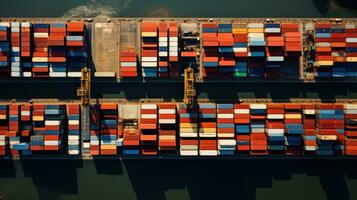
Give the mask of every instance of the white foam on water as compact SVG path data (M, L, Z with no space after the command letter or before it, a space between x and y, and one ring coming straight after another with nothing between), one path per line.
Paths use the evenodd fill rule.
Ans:
M128 7L128 3L129 4L131 0L90 0L87 4L78 6L69 10L68 11L64 13L63 17L72 18L86 17L107 16L109 17L118 15L118 13L122 10Z

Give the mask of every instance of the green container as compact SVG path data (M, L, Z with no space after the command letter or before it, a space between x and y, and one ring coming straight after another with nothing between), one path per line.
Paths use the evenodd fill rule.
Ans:
M247 73L245 72L234 72L233 76L234 74L234 77L247 77Z

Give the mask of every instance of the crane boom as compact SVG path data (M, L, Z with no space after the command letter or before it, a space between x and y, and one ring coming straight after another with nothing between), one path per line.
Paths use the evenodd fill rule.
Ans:
M195 82L194 75L194 70L190 67L189 67L184 70L184 97L183 102L190 107L192 107L193 106L196 94L195 85L194 87Z

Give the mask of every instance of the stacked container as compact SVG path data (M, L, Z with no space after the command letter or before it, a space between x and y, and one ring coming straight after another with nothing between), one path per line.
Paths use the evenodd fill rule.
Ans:
M139 155L140 153L139 149L140 145L140 132L136 129L124 129L123 140L123 147L124 145L123 154L126 155Z
M303 115L304 135L304 147L305 153L310 154L315 154L316 150L317 150L316 143L316 129L315 131L316 125L316 117L315 106L311 104L304 104L306 105L302 105L303 111Z
M20 77L22 76L22 72L20 66L20 48L21 44L20 33L20 23L18 22L12 22L11 25L11 58L10 56L11 62L11 77Z
M32 77L32 69L31 50L32 46L31 41L31 23L27 22L21 22L21 69L24 77Z
M347 104L344 106L345 120L345 132L346 136L345 147L344 151L345 155L357 155L357 122L356 124L357 118L357 105L355 104Z
M234 107L234 114L235 130L237 146L236 147L238 153L249 153L250 147L250 136L251 132L250 121L250 108L249 104L235 104Z
M180 103L179 105L180 129L179 127L180 143L180 155L183 156L197 156L198 154L198 128L197 123L198 121L197 108L191 108L187 107L184 103Z
M33 28L34 32L33 35L34 39L34 48L32 60L32 76L35 77L48 77L49 73L48 64L48 45L49 29L49 25L47 24L33 24Z
M159 48L158 57L159 61L158 68L158 76L161 77L168 77L168 65L169 58L168 49L169 51L168 43L169 45L168 38L168 24L165 22L160 22L159 25Z
M218 154L221 155L234 155L235 151L236 143L235 138L234 117L234 105L232 104L217 104L217 126L218 148Z
M219 67L218 72L219 70L219 76L225 78L231 78L234 70L235 64L234 53L233 48L234 44L234 40L232 32L232 24L218 24L218 32L219 52Z
M120 71L119 73L121 78L133 77L137 77L138 76L137 69L137 54L135 50L136 49L124 49L126 50L122 50L120 54Z
M266 131L268 136L268 148L271 153L281 153L285 151L285 147L284 126L284 105L282 104L269 104L267 108L268 108L267 113L266 127ZM287 142L288 141L288 137L286 137Z
M236 59L233 76L239 78L248 76L248 58L247 60L248 54L248 33L247 24L233 24L233 30L234 44L233 51Z
M10 24L5 22L1 22L0 25L0 76L8 76L9 74L10 69L9 68L9 62L10 46L8 30L9 30Z
M90 106L90 144L89 151L90 155L95 156L99 155L100 153L100 144L99 140L100 134L100 106L97 104L95 104Z
M67 107L68 128L68 154L73 155L79 155L80 151L80 106L77 104L68 104Z
M345 26L345 30L346 34L345 37L346 52L346 56L345 60L347 61L346 66L346 76L351 77L357 77L357 64L356 66L357 58L357 28L355 23L353 24L346 24ZM343 33L339 33L339 42L342 42L344 38L343 37ZM343 47L343 43L339 44L332 43L333 47ZM333 33L332 36L334 41L336 40L335 38L337 37L338 33ZM335 62L343 60L340 56L337 60L335 56L334 58ZM342 66L333 66L333 71L337 71L334 69L337 69ZM340 54L335 53L338 55ZM341 65L343 64L342 62Z
M281 34L281 29L280 24L276 23L269 23L264 25L264 31L266 39L267 46L266 49L266 59L267 63L265 69L265 77L269 79L272 78L278 78L280 74L282 64L284 61L284 38Z
M21 113L20 117L21 121L20 123L21 131L21 136L24 137L29 137L32 132L32 125L31 118L32 106L30 105L24 104L26 105L21 105Z
M331 42L331 23L315 23L315 47L316 45L315 54L315 62L314 64L317 68L315 73L317 77L322 78L331 77L332 75L331 67L332 67L334 63L333 58L331 53L332 49Z
M198 104L199 110L199 135L200 139L199 144L199 152L201 156L214 156L218 155L217 144L217 115L216 104L212 103L200 103Z
M344 136L344 120L343 105L335 104L322 104L318 106L317 125L318 131L317 142L317 155L332 155L343 150Z
M49 70L50 70L49 75L51 77L66 77L67 75L66 48L65 40L66 34L66 24L62 23L55 23L50 25L50 33L48 42L49 50L49 65L50 63Z
M298 58L301 56L302 46L302 35L301 31L299 27L299 24L295 23L285 23L281 24L281 31L284 37L284 44L285 56L289 57L290 58Z
M45 119L44 124L45 124L44 145L44 150L49 151L58 151L61 149L62 143L61 144L63 133L64 135L64 128L65 110L65 106L63 105L45 105Z
M300 155L301 153L301 147L303 143L302 141L304 133L304 129L302 119L302 106L299 104L286 104L285 107L285 117L284 121L285 125L285 136L286 154L291 155Z
M140 114L140 131L141 153L144 155L157 155L157 148L158 150L157 139L158 132L157 125L158 121L157 110L157 105L155 104L143 104L141 105Z
M102 103L100 106L100 154L103 155L116 155L117 153L117 143L116 143L118 136L118 112L117 105L113 103Z
M45 114L44 109L45 111L45 107L44 105L36 104L37 105L33 105L32 119L33 127L33 135L30 136L30 150L33 151L43 151L44 149L44 135L43 137L45 130Z
M178 31L179 31L177 22L170 22L169 25L169 48L169 71L169 75L171 78L178 77Z
M218 25L215 23L203 23L202 26L202 42L203 50L202 57L203 65L202 70L202 74L204 78L217 78L218 68L219 65L218 48L219 45L217 33L218 29Z
M159 136L158 141L159 147L158 147L160 152L171 153L175 152L176 150L176 133L177 129L176 116L176 104L172 103L168 104L164 103L158 105L159 109L159 121L158 119L159 127Z
M268 149L267 136L265 128L266 117L267 111L267 105L265 104L251 104L249 105L250 109L250 123L251 129L250 142L250 146L251 154L254 155L264 155L268 154Z
M20 129L19 124L20 126L19 119L19 105L15 104L9 106L9 127L7 135L10 142L10 145L11 155L19 155L19 153L20 149L17 149L16 146L13 149L13 145L21 143L20 142L19 131Z
M141 36L142 40L141 49L141 56L142 76L145 78L152 78L157 77L158 57L158 36L157 32L158 30L158 26L157 22L141 22Z
M67 52L67 76L70 77L81 77L81 69L87 65L87 53L85 40L86 38L86 27L84 23L82 22L68 22L67 25L67 34L66 38Z
M249 76L252 77L256 77L260 78L263 77L265 61L265 51L266 43L264 35L264 24L262 23L250 23L246 26L248 26L248 41L249 51L248 55L250 59L248 69L249 67Z

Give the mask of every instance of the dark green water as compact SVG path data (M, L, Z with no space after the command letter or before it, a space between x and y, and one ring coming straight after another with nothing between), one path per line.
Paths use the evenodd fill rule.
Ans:
M62 200L79 199L83 200L96 199L121 199L125 200L136 199L170 200L199 199L257 199L265 200L276 199L302 200L345 199L357 199L357 161L337 161L245 160L195 160L174 160L98 161L67 161L0 161L0 192L4 200L21 199ZM56 0L13 0L4 2L0 8L0 17L92 17L97 15L143 17L149 16L158 17L308 17L357 17L357 11L347 9L327 0L224 0L220 1L212 0L183 0L179 1L167 0ZM217 99L217 98L234 99L251 97L280 99L299 98L324 98L333 99L338 98L357 97L357 84L302 84L298 83L289 85L273 84L225 84L217 85L213 83L205 86L198 86L199 97ZM93 86L93 97L124 97L134 100L145 97L170 99L181 98L182 86L175 84L161 84L117 85L101 83ZM0 83L0 98L53 98L60 97L66 99L73 98L78 83L20 84L12 84Z

